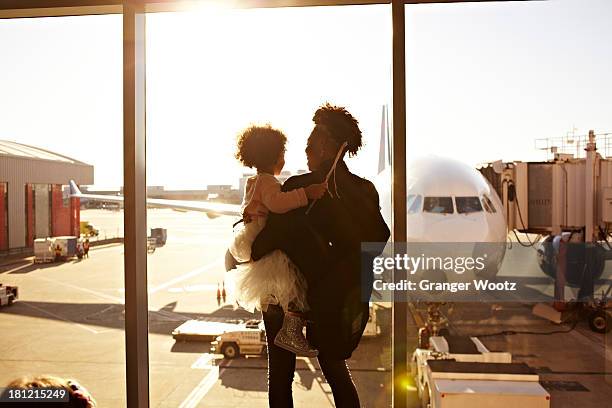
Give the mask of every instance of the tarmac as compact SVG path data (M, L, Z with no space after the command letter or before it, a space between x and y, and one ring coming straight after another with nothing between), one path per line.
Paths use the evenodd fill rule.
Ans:
M0 283L19 286L19 300L11 306L0 308L0 386L22 375L51 374L77 379L91 391L100 407L125 407L123 244L112 244L91 248L89 259L55 264L33 264L31 259L15 260L0 266ZM171 331L189 319L220 321L258 317L234 306L231 293L226 302L217 303L217 287L224 279L223 255L232 235L232 219L225 217L209 219L204 214L157 209L148 211L149 227L162 227L168 230L168 243L148 256L149 315L150 397L152 407L267 407L267 372L265 355L229 360L210 352L210 343L177 342L172 338ZM525 362L537 369L545 387L552 395L551 406L556 408L597 407L609 406L612 396L610 336L591 332L583 320L574 325L556 325L531 314L531 304L517 302L456 303L448 313L453 334L473 335L486 334L481 339L488 349L510 351L516 361ZM391 407L391 304L382 304L377 316L382 334L373 338L364 338L348 363L364 407ZM296 407L333 407L333 397L315 359L299 358L293 389ZM105 210L83 210L80 219L89 221L97 228L121 234L122 213ZM414 350L424 305L416 305L410 317L408 350ZM495 334L504 330L525 331L536 333L559 332L552 334ZM409 392L410 406L421 406L411 386Z

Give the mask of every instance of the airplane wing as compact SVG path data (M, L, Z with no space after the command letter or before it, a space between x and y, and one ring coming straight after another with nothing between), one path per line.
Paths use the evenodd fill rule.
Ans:
M206 213L210 216L217 216L221 215L234 216L241 216L240 205L200 201L180 200L158 199L147 198L147 205L156 207L169 208L188 211L198 211ZM122 203L125 197L121 196L86 194L82 193L74 181L70 179L70 193L71 197L76 197L90 200L108 202L115 202Z

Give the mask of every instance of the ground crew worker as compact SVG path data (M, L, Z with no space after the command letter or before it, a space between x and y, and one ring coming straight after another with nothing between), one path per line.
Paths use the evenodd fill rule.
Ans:
M55 248L55 262L57 262L61 261L62 249L60 245L58 243Z

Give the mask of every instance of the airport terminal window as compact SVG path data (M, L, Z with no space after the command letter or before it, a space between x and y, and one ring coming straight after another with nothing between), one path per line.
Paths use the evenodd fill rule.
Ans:
M424 202L424 206L423 210L424 212L440 214L450 214L454 213L453 201L451 197L425 197Z
M311 7L159 13L148 14L146 24L146 131L147 180L150 194L162 199L207 200L240 207L247 179L257 171L244 167L235 159L236 135L251 124L269 123L287 136L285 165L278 181L309 170L304 150L313 125L313 113L324 102L345 106L359 121L365 147L346 162L353 173L374 180L380 151L381 109L388 100L391 85L387 67L391 58L389 5L373 6ZM224 256L233 236L234 215L211 218L199 212L179 212L168 209L147 209L147 222L152 238L155 227L167 230L167 241L152 245L147 261L149 321L149 346L151 406L238 406L248 399L265 397L267 365L264 342L241 329L236 322L262 318L262 314L237 307L230 275L225 272ZM349 364L364 407L382 407L391 405L391 310L373 303L366 335L375 338L362 340ZM316 361L299 357L294 394L296 405L329 406L331 397ZM229 330L211 350L209 330L218 330L218 323L230 323ZM232 336L244 342L237 350L226 347ZM421 211L422 195L412 199L413 211ZM231 350L249 357L232 359ZM197 339L186 344L181 338ZM363 55L371 56L364 63Z
M496 213L496 211L495 207L487 195L483 195L482 200L482 204L486 211L490 213Z
M22 376L53 375L76 380L90 391L101 407L126 407L125 322L123 212L89 207L93 200L64 199L60 187L73 179L85 191L101 191L116 194L123 182L123 89L122 14L88 16L0 19L0 78L11 78L3 82L0 94L0 133L10 140L1 140L0 203L0 254L6 249L13 257L8 265L1 256L0 284L17 288L17 300L9 307L0 306L0 325L3 329L0 351L0 388ZM7 194L6 186L17 194Z
M409 194L407 200L408 214L412 214L420 212L422 204L422 196L420 195Z
M457 212L461 214L465 214L483 211L480 201L478 197L455 197L456 206L457 208Z

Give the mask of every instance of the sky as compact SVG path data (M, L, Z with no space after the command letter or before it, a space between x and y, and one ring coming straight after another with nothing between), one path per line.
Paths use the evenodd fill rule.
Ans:
M346 106L359 120L366 145L357 157L349 160L350 169L367 178L376 175L382 104L391 104L391 14L389 5L246 10L203 9L186 13L160 13L147 15L147 183L172 188L204 188L209 184L236 184L244 170L233 157L236 133L250 124L268 123L284 131L288 138L286 170L305 169L304 149L315 109L325 101ZM605 0L555 0L542 2L474 3L406 6L407 141L409 158L427 154L450 156L472 165L493 160L543 160L547 154L535 149L534 139L564 136L575 127L578 134L612 131L612 10L612 2ZM122 35L121 15L32 19L0 20L0 138L46 148L94 165L96 187L115 188L122 184Z

